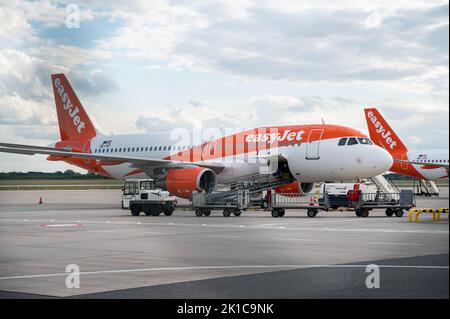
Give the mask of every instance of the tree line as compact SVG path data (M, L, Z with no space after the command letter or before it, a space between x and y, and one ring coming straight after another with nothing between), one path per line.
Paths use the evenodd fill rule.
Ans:
M37 172L33 171L27 172L0 172L0 180L20 180L22 179L27 180L31 180L35 179L37 180L42 179L46 179L50 180L55 179L55 180L62 179L60 180L81 179L109 179L109 178L102 176L98 174L89 172L84 174L82 173L76 172L70 169L68 169L63 172L62 171L50 172Z

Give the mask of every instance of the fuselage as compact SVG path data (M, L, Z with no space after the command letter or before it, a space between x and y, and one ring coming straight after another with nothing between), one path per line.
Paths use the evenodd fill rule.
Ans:
M219 183L227 180L238 179L243 176L257 174L268 167L273 156L282 157L286 161L289 171L296 180L303 183L310 182L350 180L375 176L388 170L392 165L392 159L388 152L372 143L367 136L355 129L333 125L300 125L298 126L268 127L254 129L196 144L188 141L192 139L184 136L174 136L173 132L159 133L100 136L96 136L82 146L83 151L98 154L161 159L191 163L199 162L223 164L225 168L216 176ZM157 178L166 172L158 171L150 173L125 162L101 162L93 160L65 159L66 162L118 179L137 178ZM56 143L59 148L65 145Z
M440 179L448 178L449 176L448 168L435 165L449 165L449 150L425 150L421 151L413 150L408 152L400 159L404 160L408 160L415 163L422 163L420 164L413 164L394 162L390 170L390 171L416 178L434 181Z

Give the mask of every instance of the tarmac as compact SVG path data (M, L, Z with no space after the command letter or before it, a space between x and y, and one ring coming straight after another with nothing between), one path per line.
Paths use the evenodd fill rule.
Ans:
M449 298L449 223L447 214L438 222L432 221L430 214L424 214L418 223L409 223L407 214L401 218L385 216L384 211L373 211L368 218L358 218L351 212L321 212L314 218L307 218L305 210L288 210L285 217L273 219L268 211L248 211L237 217L224 218L220 211L214 211L210 217L196 217L193 212L179 209L170 217L132 217L128 211L120 209L121 192L116 190L31 190L27 191L0 191L0 298L182 298L260 298L281 299L304 298ZM442 188L440 198L417 198L417 207L425 208L449 207L449 188ZM367 265L377 265L379 272L379 288L368 289L366 283L374 268ZM80 272L79 289L71 284L67 265L76 265ZM41 196L43 205L37 204Z

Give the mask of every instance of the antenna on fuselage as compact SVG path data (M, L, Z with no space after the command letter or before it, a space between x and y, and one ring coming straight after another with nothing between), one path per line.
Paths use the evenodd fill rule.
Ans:
M321 121L324 126L326 124L324 119L322 118L321 117Z

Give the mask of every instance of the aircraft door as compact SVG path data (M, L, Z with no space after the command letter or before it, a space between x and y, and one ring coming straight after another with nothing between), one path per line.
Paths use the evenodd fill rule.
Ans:
M310 133L308 139L308 141L306 147L306 159L309 160L316 160L320 159L320 152L319 154L320 147L320 143L324 130L325 129L312 129Z

